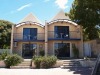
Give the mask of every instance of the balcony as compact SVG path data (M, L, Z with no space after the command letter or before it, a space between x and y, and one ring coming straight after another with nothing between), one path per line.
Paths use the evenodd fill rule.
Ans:
M31 35L23 35L23 33L14 33L13 37L14 35L14 41L21 41L25 42L30 41L38 41L36 42L40 41L44 41L45 37L44 39L45 36L44 33L39 33L35 36Z
M68 34L62 33L58 33L53 31L49 31L48 34L48 40L81 40L81 33L77 31L69 31Z

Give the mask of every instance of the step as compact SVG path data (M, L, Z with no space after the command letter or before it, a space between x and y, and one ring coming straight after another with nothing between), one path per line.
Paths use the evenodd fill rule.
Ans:
M19 64L16 66L30 66L30 64Z
M30 69L30 66L11 66L10 69Z
M60 68L84 68L81 66L60 66Z
M63 66L79 66L81 65L75 64L63 64Z
M22 64L30 64L32 62L22 62Z

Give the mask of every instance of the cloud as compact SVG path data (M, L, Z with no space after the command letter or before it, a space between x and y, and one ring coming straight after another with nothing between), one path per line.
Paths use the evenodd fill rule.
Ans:
M32 3L31 3L24 5L17 9L17 11L20 11L28 7L32 6Z
M44 0L44 2L49 2L51 0Z
M56 0L55 3L59 8L64 9L68 7L66 4L68 3L68 0Z

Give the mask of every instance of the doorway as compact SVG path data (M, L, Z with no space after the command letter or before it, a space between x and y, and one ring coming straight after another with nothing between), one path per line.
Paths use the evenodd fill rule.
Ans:
M23 58L32 58L36 53L37 45L35 44L23 44L22 47L22 54Z
M55 51L55 55L59 58L63 58L70 57L70 43L55 43L55 47L54 45L55 49L54 47Z

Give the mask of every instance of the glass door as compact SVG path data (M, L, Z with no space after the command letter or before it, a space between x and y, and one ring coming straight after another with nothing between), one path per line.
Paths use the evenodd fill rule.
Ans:
M66 57L70 57L70 43L55 43L55 47L54 45L55 49L55 55L59 58Z
M26 40L36 40L37 38L37 28L24 28L23 31L23 39Z
M69 26L55 26L55 38L69 38Z
M37 45L35 44L23 44L22 49L22 56L25 58L32 58L35 54L37 47Z

